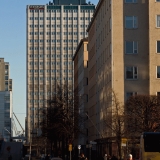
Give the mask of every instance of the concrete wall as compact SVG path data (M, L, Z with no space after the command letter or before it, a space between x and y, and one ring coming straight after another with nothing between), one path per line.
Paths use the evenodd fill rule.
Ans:
M160 79L158 78L157 77L157 72L156 67L159 66L160 66L160 54L158 53L157 52L157 41L159 41L160 39L160 28L156 26L157 22L156 17L157 19L157 15L160 15L160 9L159 11L160 6L160 2L151 1L149 0L149 33L149 77L150 75L149 79L150 93L151 95L155 95L158 92L160 92Z
M124 97L126 101L126 93L129 92L137 92L137 94L149 94L149 29L148 31L149 25L148 20L148 15L153 13L149 13L148 8L148 1L146 0L141 0L137 2L139 3L131 4L124 4L124 11L123 18L126 16L136 16L138 19L138 27L134 29L129 29L125 28L125 24L124 25L124 44L123 42L124 50L124 71L126 66L136 66L138 74L137 73L138 78L134 80L127 80L124 72L124 81L125 84ZM136 54L126 54L125 51L125 42L127 41L134 41L138 42L138 53ZM125 23L125 19L124 19L124 23Z

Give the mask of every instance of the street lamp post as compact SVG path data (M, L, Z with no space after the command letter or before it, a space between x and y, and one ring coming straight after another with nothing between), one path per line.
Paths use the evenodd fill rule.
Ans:
M78 145L78 153L79 155L77 156L80 156L80 153L81 145Z

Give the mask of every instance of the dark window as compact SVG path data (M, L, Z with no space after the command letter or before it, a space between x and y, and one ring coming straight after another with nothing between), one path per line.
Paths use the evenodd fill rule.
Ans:
M137 92L127 92L126 94L126 98L127 100L132 96L136 96L137 94Z
M126 54L134 54L138 53L138 43L135 41L126 41L125 45L126 49L125 47Z
M5 76L5 80L8 80L8 76Z
M137 79L137 67L132 66L130 67L126 67L126 79Z
M157 66L157 78L160 78L160 66Z
M137 3L137 0L125 0L126 3Z
M160 41L157 41L157 53L160 53Z

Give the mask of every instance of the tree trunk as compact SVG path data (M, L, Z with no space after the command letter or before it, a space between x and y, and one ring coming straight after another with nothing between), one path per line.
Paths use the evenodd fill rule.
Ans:
M121 144L121 140L118 140L118 150L119 160L122 160L122 153Z

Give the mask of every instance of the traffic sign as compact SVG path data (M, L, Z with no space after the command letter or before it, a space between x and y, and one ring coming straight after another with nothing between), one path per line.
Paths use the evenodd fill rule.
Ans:
M78 149L81 149L81 145L78 145Z
M72 144L69 144L69 151L72 151Z
M127 140L126 138L122 138L121 141L121 146L126 146Z

